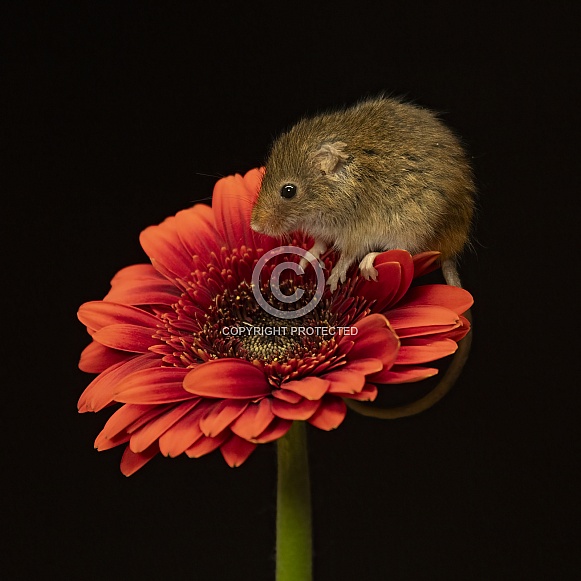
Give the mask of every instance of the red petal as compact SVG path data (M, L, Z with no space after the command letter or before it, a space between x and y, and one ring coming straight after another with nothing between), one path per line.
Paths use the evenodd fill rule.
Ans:
M268 395L271 389L263 372L248 361L239 359L224 358L209 361L200 365L194 369L185 377L184 388L191 393L205 397L237 399L252 399Z
M124 304L138 305L165 304L171 305L176 302L180 294L179 290L150 264L138 264L126 267L117 272L111 281L111 290L104 300Z
M374 358L363 358L351 361L349 359L347 363L341 370L345 370L358 372L364 375L368 375L380 371L384 366L381 360Z
M399 284L397 290L390 300L393 304L397 303L407 292L414 277L414 265L412 257L408 251L396 249L385 252L376 257L374 264L376 267L385 263L395 262L399 263L401 270L399 280Z
M231 431L246 440L250 440L256 437L264 431L275 417L271 407L271 402L269 398L265 398L256 403L249 404L244 411L230 426Z
M191 458L198 458L213 451L223 443L230 434L228 430L225 431L213 438L203 436L200 438L191 446L185 451L186 455Z
M286 382L281 385L281 389L292 391L310 400L318 400L326 393L330 386L330 382L328 380L318 377L306 377L299 380L295 380Z
M309 400L302 397L298 403L291 403L281 400L272 398L272 410L275 415L281 419L294 420L306 420L312 416L318 408L320 404L320 400Z
M433 305L447 308L459 314L463 313L471 307L474 301L471 295L466 290L456 287L445 285L434 284L420 286L409 289L407 294L397 308L424 305Z
M173 404L162 405L158 406L131 406L133 408L142 408L140 409L129 409L127 414L121 415L122 410L131 407L128 404L119 409L110 419L112 423L108 422L95 441L95 447L100 451L113 447L124 441L128 441L132 435L151 422L153 422L159 417L174 407Z
M450 309L441 306L425 305L397 308L384 313L391 325L400 337L400 329L450 325L457 326L459 319L458 315Z
M346 414L346 405L340 397L328 396L323 399L320 407L308 421L312 425L320 429L328 431L337 428L342 422Z
M297 403L303 399L301 395L293 391L282 388L283 389L277 389L273 390L272 395L276 398L289 403L293 404Z
M149 347L159 343L158 339L154 338L155 329L153 328L127 324L114 324L100 329L93 335L93 339L108 347L125 351L140 353L146 353Z
M183 453L189 448L198 440L204 436L199 424L202 417L208 408L204 401L202 402L167 430L159 439L159 446L162 454L173 458Z
M125 431L127 428L141 417L151 411L152 406L142 405L127 404L118 409L109 419L106 423L101 433L97 438L95 445L98 448L102 439L111 439Z
M126 448L122 457L120 467L122 473L126 476L130 476L142 467L154 457L158 452L160 451L156 443L143 452L137 453L132 452L129 447Z
M359 393L353 394L336 394L338 396L359 401L373 401L376 399L378 392L377 386L368 382L364 387Z
M174 403L172 401L171 403L158 405L148 405L149 411L144 413L130 425L126 429L127 434L133 434L153 420L162 415L168 410L173 408Z
M467 335L471 328L471 324L469 320L460 314L460 326L454 329L438 335L438 337L451 339L456 342L460 341L462 339Z
M253 442L261 444L267 443L278 439L286 434L292 425L292 421L276 418L258 437L253 439Z
M200 422L200 427L205 436L210 437L214 437L220 433L242 414L248 405L248 401L232 400L222 400L211 406L204 415Z
M414 278L427 274L439 268L440 252L434 251L428 251L413 256L414 270Z
M456 342L449 339L441 339L433 340L429 337L424 338L412 338L403 340L396 362L397 365L414 365L434 361L452 354L457 350L457 346Z
M256 201L261 184L264 176L265 168L264 167L260 168L255 168L248 171L243 177L244 183L247 190L252 196L253 203Z
M436 335L449 337L447 336L460 326L460 322L452 325L443 325L425 326L405 328L398 329L397 332L401 340L412 337L416 337Z
M399 347L399 338L391 327L389 322L383 315L377 314L372 314L357 322L354 326L357 330L357 334L351 337L355 343L348 355L348 361L353 361L359 359L375 358L381 361L383 367L390 367L396 359Z
M159 356L152 354L146 354L144 355L134 356L111 367L103 372L89 384L79 399L78 406L79 412L98 411L110 404L113 400L119 382L127 376L139 370L150 368L159 367L160 363Z
M100 344L100 343L93 341L82 351L79 363L79 369L88 373L100 373L104 371L108 368L122 362L133 356L125 352L111 349Z
M247 188L241 175L237 174L233 176L229 176L221 179L215 185L213 194L212 203L217 229L230 248L237 248L243 245L250 247L255 246L249 224L254 199L254 195Z
M368 378L372 382L382 384L393 384L417 382L435 375L438 373L438 369L416 366L403 366L396 365L389 370L381 372Z
M408 263L413 266L413 262L411 254L407 251L402 249L394 249L383 252L376 257L374 264L380 264L384 263L393 262L399 263L403 266L407 267Z
M128 442L130 438L130 435L126 433L119 434L110 438L102 437L102 431L96 439L94 447L100 452L108 450Z
M195 400L174 407L156 418L140 429L132 434L130 441L130 447L132 451L137 453L142 452L155 442L173 425L193 409L197 405L199 400Z
M150 226L140 233L140 242L142 247L151 260L154 267L169 279L178 278L182 279L186 278L191 274L193 267L192 256L184 247L177 232L176 218L173 216L165 219L159 226Z
M343 369L326 374L322 377L332 382L327 393L357 393L362 389L365 383L365 375L359 372L347 370Z
M197 204L192 208L181 211L176 214L176 228L178 236L184 248L190 256L198 255L205 263L213 251L216 255L220 255L220 250L224 243L215 225L214 214L212 210L209 206L202 204Z
M143 283L148 282L158 282L162 281L167 284L168 281L150 264L135 264L123 268L117 272L111 280L110 283L112 287L127 281L134 281L138 280Z
M125 323L142 327L151 328L155 329L159 321L155 316L135 307L118 304L112 302L92 301L83 304L79 309L77 315L80 321L89 328L93 330L98 330L107 326Z
M390 262L378 264L378 260L382 254L375 259L374 266L378 272L378 281L361 279L356 291L356 295L364 297L369 301L376 300L376 304L372 307L374 312L382 311L386 306L392 304L393 298L398 292L401 281L401 265L397 262Z
M339 355L348 355L352 348L353 348L354 342L354 341L349 339L348 336L343 335L340 340L339 345L339 351L336 353Z
M163 404L188 400L192 400L192 394L183 389L184 376L190 371L187 369L168 367L158 367L134 372L118 382L114 400L125 403L146 404Z
M225 443L221 445L220 450L229 467L238 467L243 463L256 448L256 444L247 441L233 434Z
M124 278L117 283L102 300L107 301L132 305L173 305L178 301L181 294L178 288L165 279L150 281L143 281L139 279L126 279Z

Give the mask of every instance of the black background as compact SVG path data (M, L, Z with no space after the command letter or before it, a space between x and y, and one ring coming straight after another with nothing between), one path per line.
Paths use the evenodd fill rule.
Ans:
M193 2L5 3L1 15L2 99L4 267L2 398L4 510L3 576L8 579L272 579L274 566L275 446L261 446L240 469L228 469L218 452L198 460L157 458L128 480L118 471L121 449L97 454L91 444L110 413L77 415L76 401L91 377L77 370L78 355L89 339L75 317L79 304L103 297L116 270L146 259L138 244L139 231L210 195L216 178L261 165L272 138L302 116L387 91L436 110L463 137L473 158L480 193L474 252L467 253L461 265L464 284L475 295L473 352L459 383L444 401L418 417L386 423L350 414L335 433L309 430L315 531L315 580L576 579L579 575L579 419L579 356L573 276L578 269L579 43L579 2L503 3L250 3L213 1L212 6Z

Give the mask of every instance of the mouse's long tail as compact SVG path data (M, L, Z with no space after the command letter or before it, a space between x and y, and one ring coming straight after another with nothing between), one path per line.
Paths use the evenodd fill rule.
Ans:
M468 333L458 344L458 348L449 366L441 380L432 391L414 402L405 405L385 408L379 408L369 404L348 399L344 400L349 408L362 415L383 419L395 419L415 415L432 407L449 392L457 380L469 355L472 338L472 329ZM461 287L460 279L455 264L453 260L447 260L442 263L442 272L448 285ZM472 318L470 310L463 314L469 321L472 327Z

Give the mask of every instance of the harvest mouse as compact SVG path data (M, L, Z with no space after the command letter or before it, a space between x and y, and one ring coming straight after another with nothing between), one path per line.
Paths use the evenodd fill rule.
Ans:
M266 170L252 215L251 226L255 231L276 237L300 230L315 238L310 252L318 258L331 246L341 254L327 282L332 291L345 280L349 267L357 260L363 277L375 279L378 274L372 263L381 251L399 248L414 253L432 250L441 251L443 273L449 285L461 286L453 260L467 242L473 213L475 188L468 159L458 139L430 110L392 98L382 97L364 101L346 109L303 119L274 141L266 163Z

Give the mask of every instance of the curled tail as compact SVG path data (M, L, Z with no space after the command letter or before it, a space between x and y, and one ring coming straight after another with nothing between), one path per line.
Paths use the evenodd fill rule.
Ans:
M472 328L465 337L459 341L457 350L454 355L453 359L441 380L428 394L409 404L385 408L379 408L369 404L348 399L344 400L348 407L361 415L383 419L395 419L415 415L432 407L449 392L457 380L464 366L469 354L472 340ZM442 264L442 271L447 285L461 287L460 279L455 264L453 260L445 260ZM464 315L472 325L472 317L469 309Z

